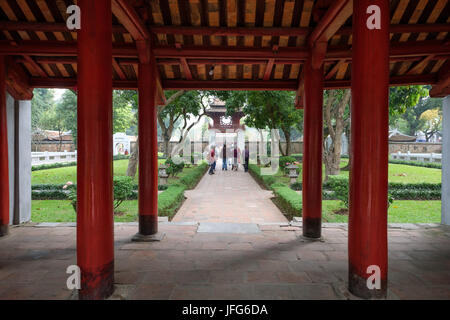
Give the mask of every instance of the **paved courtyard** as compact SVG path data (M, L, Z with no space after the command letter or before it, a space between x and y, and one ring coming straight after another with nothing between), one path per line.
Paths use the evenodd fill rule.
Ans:
M272 192L261 188L249 174L244 172L241 165L239 171L231 171L229 166L228 171L222 171L222 163L220 159L217 163L215 175L206 174L194 190L189 190L184 193L187 199L175 216L173 220L175 222L189 221L218 223L216 222L235 223L274 223L287 222L285 217L273 203L271 199L273 196Z
M112 299L355 299L346 291L347 275L347 236L346 225L334 224L325 224L322 241L310 242L302 238L300 226L286 225L259 225L259 233L243 234L199 233L197 224L188 225L160 222L160 230L166 233L166 237L160 243L134 243L129 240L137 231L137 224L115 224L115 271L116 291ZM75 228L71 226L42 227L30 225L12 228L10 236L0 239L0 299L73 299L74 295L66 287L66 267L76 263ZM403 225L389 228L389 299L450 299L450 227L435 225Z

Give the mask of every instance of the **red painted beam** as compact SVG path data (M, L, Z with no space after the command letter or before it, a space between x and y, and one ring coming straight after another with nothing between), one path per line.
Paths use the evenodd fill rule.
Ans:
M36 22L12 21L0 21L0 30L11 31L23 31L46 32L74 32L67 28L66 23L59 23L51 22L53 23ZM127 33L127 30L123 26L119 25L113 25L112 29L114 33Z
M450 85L450 60L447 60L447 61L443 66L439 72L437 76L437 80L436 85L431 88L430 92L430 96L433 97L444 97L449 94L447 93L449 92L448 88Z
M33 97L33 90L30 85L28 75L25 71L22 66L15 62L12 57L6 57L6 65L7 71L6 84L7 90L15 100L31 100Z
M353 41L352 90L351 121L352 125L351 136L351 170L350 168L348 251L349 257L349 291L358 296L364 298L385 297L387 292L387 278L388 258L387 235L388 169L389 85L389 0L359 0L354 3L353 25L358 27L354 28ZM369 5L377 5L380 9L380 29L368 29L365 24L369 16L366 12ZM376 272L370 268L378 269L379 288L369 288L367 284L369 277Z
M110 0L78 0L81 11L81 23L82 27L78 32L78 118L77 201L77 264L81 270L81 289L79 293L80 299L103 299L108 297L113 293L114 287L113 187L112 166L113 155L112 134L112 48L111 25L112 14Z
M176 26L150 26L150 31L155 34L166 34L189 35L218 36L304 36L309 34L311 30L310 28L297 28L261 27L198 27Z
M184 46L183 51L171 46L160 46L153 49L156 58L175 58L198 59L236 59L240 60L245 59L251 59L256 60L260 59L264 60L271 59L287 59L297 61L301 61L306 59L308 55L307 48L283 47L275 51L271 48L236 47L208 46Z
M181 51L174 47L164 46L153 49L156 58L171 58L178 59L182 57L189 59L225 59L229 60L234 59L241 60L245 59L260 60L267 60L272 58L278 60L305 61L308 57L308 47L280 47L276 53L270 48L234 47L206 46L198 47L185 46ZM52 56L76 56L76 42L52 41L18 41L0 40L0 54L13 55ZM428 40L417 42L391 42L390 58L410 57L432 55L447 55L450 50L450 43L447 41ZM325 61L345 59L352 59L350 46L329 46ZM134 45L124 45L114 45L113 50L113 56L117 58L135 58L139 55Z
M307 42L311 48L317 42L328 42L344 24L348 18L352 15L353 5L353 0L335 0L332 4L309 37Z
M150 34L147 28L133 8L130 3L124 0L111 0L113 13L119 21L131 35L134 40L145 40L150 38Z
M22 56L24 57L25 63L27 63L31 65L35 71L36 72L41 76L39 77L48 77L47 73L46 73L34 59L27 55Z
M263 78L263 80L265 80L266 81L270 79L274 64L275 60L276 59L269 59L268 63L267 63Z
M186 58L181 58L180 61L183 71L187 80L193 80L193 77L187 61Z
M270 27L212 27L194 26L190 27L184 26L150 26L150 32L154 34L168 34L218 36L302 36L309 35L313 30L313 28L300 28L282 27L278 28ZM36 22L14 21L0 21L0 30L13 31L69 32L65 23L50 23ZM450 32L450 24L444 23L438 23L434 24L394 24L390 26L390 33L429 33ZM342 27L335 33L338 35L352 35L352 27ZM129 31L121 25L112 25L113 33L129 33Z
M0 151L0 179L3 181L0 184L0 238L9 234L9 221L10 217L9 204L9 180L8 157L8 145L7 122L6 97L6 65L4 56L0 56Z
M53 56L77 56L77 42L71 41L40 41L30 40L20 41L0 40L0 54L11 55L30 55ZM128 58L137 56L137 51L134 45L121 44L113 46L113 57L121 57Z
M294 91L298 90L298 82L294 80L272 80L268 81L256 80L226 80L204 81L192 80L194 81L178 80L163 80L164 90L199 90L203 89L214 90L285 90ZM77 87L77 80L72 78L30 78L29 82L29 86L33 88L65 88L72 89ZM395 76L390 78L390 86L429 84L437 84L437 74L431 74L429 75ZM137 90L138 86L137 81L129 80L113 80L113 89L128 90ZM329 80L324 82L324 89L330 89L351 88L351 80Z

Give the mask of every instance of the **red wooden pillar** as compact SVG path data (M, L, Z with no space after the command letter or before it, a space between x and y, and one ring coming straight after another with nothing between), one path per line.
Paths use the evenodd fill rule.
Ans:
M157 120L156 97L156 68L152 54L149 40L139 40L137 44L140 59L138 76L139 96L138 121L139 149L139 194L138 198L139 216L139 233L132 239L135 241L151 241L160 240L160 235L158 235L158 162L157 155L158 151L157 136Z
M112 22L111 0L79 0L79 4L81 11L81 28L78 32L78 148L77 171L77 263L81 270L81 289L79 293L80 299L104 299L113 293L114 272L113 202L113 169L112 164L113 156L112 133Z
M0 184L0 237L4 236L8 234L9 224L9 178L8 155L7 119L6 108L6 74L5 57L0 55L0 178L2 182Z
M389 87L389 0L361 0L354 1L353 26L352 95L351 165L350 176L350 201L348 241L349 249L349 290L355 295L366 298L386 296L387 286L387 202L388 180L388 109ZM368 289L367 280L374 272L366 269L370 266L374 266L380 268L381 289ZM380 29L369 29L368 25L372 27L377 22L376 18L380 23Z
M312 57L318 53L316 50L312 50L311 58L305 63L304 68L304 128L302 184L302 208L303 236L311 238L321 238L322 203L322 151L323 129L323 65L320 60L319 63L313 63L318 59Z

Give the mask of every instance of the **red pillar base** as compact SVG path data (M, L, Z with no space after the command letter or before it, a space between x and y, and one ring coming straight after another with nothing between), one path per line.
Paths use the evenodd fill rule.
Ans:
M383 299L387 297L387 280L381 278L380 289L369 289L367 286L367 279L361 277L351 270L349 272L349 291L354 295L361 298L368 299Z
M321 237L321 218L304 218L303 221L302 230L303 228L303 236L308 238L312 238L316 239Z
M0 237L3 237L8 235L9 233L9 226L7 225L0 225Z
M114 260L102 267L95 270L85 270L81 269L82 277L81 288L78 293L80 300L99 300L104 299L112 295L114 291Z
M158 225L157 216L153 215L139 215L139 234L144 235L144 236L156 234L158 231Z

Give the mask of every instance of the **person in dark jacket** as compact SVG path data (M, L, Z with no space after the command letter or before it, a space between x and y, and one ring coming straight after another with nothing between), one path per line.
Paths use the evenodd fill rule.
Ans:
M244 159L245 157L244 168L245 172L248 172L249 158L249 147L247 146L245 146L245 150Z
M227 171L227 147L225 143L222 149L222 172L223 170Z

